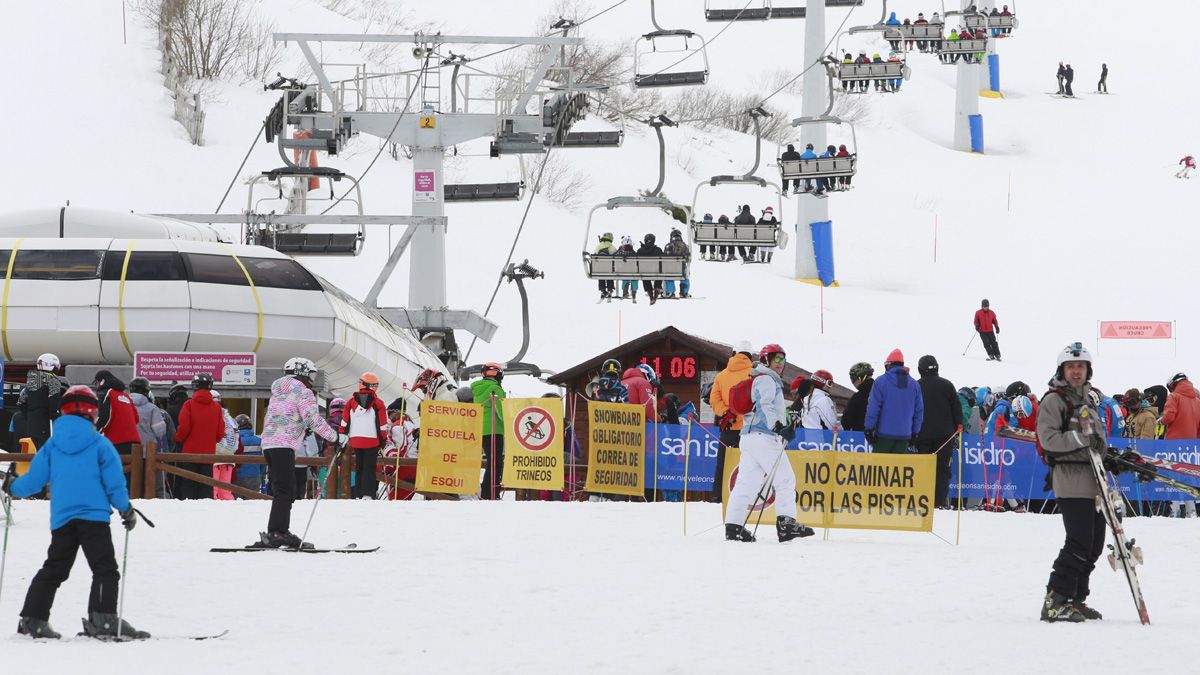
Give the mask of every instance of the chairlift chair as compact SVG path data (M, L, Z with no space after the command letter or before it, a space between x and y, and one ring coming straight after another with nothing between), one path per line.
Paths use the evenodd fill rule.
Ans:
M908 80L911 76L911 70L904 60L863 63L844 63L834 60L827 61L832 67L831 71L842 83L859 82L885 82L895 80ZM887 4L886 0L883 3L883 14L877 24L850 27L845 34L880 33L889 41L900 41L904 40L902 26L886 23L888 16ZM840 53L840 35L835 48L835 53Z
M543 104L543 125L545 129L546 147L567 148L613 148L622 146L624 135L624 116L618 116L620 128L615 130L593 131L569 131L571 124L559 124L559 114L566 114L571 123L582 118L591 106L592 97L595 96L597 105L601 105L600 90L590 92L560 92Z
M638 88L703 85L707 83L709 68L706 41L699 34L687 29L663 29L657 23L655 15L655 0L651 0L651 18L656 30L643 34L634 47L634 86ZM664 54L677 53L685 55L663 71L653 72L645 72L653 69L645 67L645 56L654 53ZM703 66L702 70L670 70L692 59L697 52L701 57ZM682 40L682 47L668 48L662 45Z
M690 277L690 256L664 254L652 256L642 256L634 254L593 254L588 250L592 240L592 225L595 214L602 209L610 211L622 208L646 208L659 210L670 216L679 206L660 194L665 180L665 141L661 130L662 126L675 126L674 122L662 115L647 122L655 130L659 141L659 179L657 185L644 196L616 196L594 207L589 211L585 233L582 256L585 274L591 280L612 280L681 281ZM684 234L686 243L691 247L686 228L679 228ZM679 223L672 218L671 223Z
M848 156L842 157L795 159L784 160L781 156L779 162L782 181L803 180L807 181L825 179L828 183L827 191L845 191L845 187L837 185L828 179L843 178L851 178L857 174L857 138L854 124L832 115L833 101L833 65L826 61L827 73L829 77L829 105L821 115L793 119L792 125L798 127L808 124L822 124L829 123L849 126L851 133L851 149Z
M977 62L981 60L981 56L987 52L987 38L980 39L973 37L969 39L943 40L941 52L945 64L956 64L957 59L945 58L950 57L962 56L969 62ZM988 30L989 16L973 7L963 10L954 10L944 11L943 14L948 21L953 17L961 17L963 25L972 31Z
M772 9L770 0L762 0L758 2L729 2L717 4L736 5L731 7L712 7L712 0L705 0L705 20L722 22L737 21L764 20L771 18Z
M271 222L271 215L275 210L268 211L260 206L263 202L285 200L281 178L292 178L306 182L309 178L328 179L330 192L327 198L313 199L305 195L304 201L328 202L335 203L333 183L346 179L353 183L355 198L344 197L341 201L355 205L358 215L363 215L361 187L356 179L335 168L300 166L288 162L287 166L263 172L249 181L245 214L249 225L246 234L247 243L266 246L291 255L329 255L352 256L360 254L365 238L365 224L359 223L352 232L313 232L277 225ZM277 192L275 196L255 199L254 186L264 182L275 185Z
M776 210L781 219L783 215L783 195L781 186L754 175L761 161L761 125L758 118L771 115L760 107L748 111L754 125L756 138L754 163L746 173L741 175L718 175L696 185L689 214L692 243L696 245L774 247L785 248L787 241L786 230L782 228L782 222L773 224L748 224L709 222L697 221L697 215L700 191L706 186L713 187L724 185L750 185L773 189L775 193Z

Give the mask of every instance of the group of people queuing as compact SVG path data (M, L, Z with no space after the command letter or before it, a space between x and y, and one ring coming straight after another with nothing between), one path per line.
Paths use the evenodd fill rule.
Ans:
M813 143L808 143L802 153L797 151L794 144L788 144L786 149L780 156L780 161L789 161L836 158L847 158L854 157L845 144L837 146L829 145L822 154L816 155ZM815 179L815 195L820 196L829 191L839 191L851 189L851 176L826 177L822 176ZM792 186L792 194L810 193L814 190L814 179L786 178L782 182L782 192L785 199L789 195L788 188L790 182Z
M626 256L672 256L691 259L691 250L685 241L681 229L672 228L667 246L661 248L654 233L646 233L639 246L635 249L632 237L628 235L622 235L619 246L614 246L614 235L610 232L606 232L601 235L593 255ZM642 287L652 306L661 298L689 298L691 287L690 279L685 277L679 281L678 288L675 280L641 280ZM620 280L621 289L618 295L616 279L599 279L598 284L601 300L629 299L636 305L639 288L639 279L626 279Z

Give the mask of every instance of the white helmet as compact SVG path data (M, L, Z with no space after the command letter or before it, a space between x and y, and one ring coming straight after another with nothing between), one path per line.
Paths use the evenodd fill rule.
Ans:
M55 354L49 353L44 353L38 357L36 364L37 370L44 371L57 371L60 367L60 360Z
M1076 342L1066 346L1059 354L1057 361L1057 365L1061 367L1064 363L1074 361L1082 361L1092 365L1092 357L1088 351L1081 342Z
M294 375L300 377L310 377L317 372L316 366L310 359L303 357L293 357L284 364L284 372L289 375Z

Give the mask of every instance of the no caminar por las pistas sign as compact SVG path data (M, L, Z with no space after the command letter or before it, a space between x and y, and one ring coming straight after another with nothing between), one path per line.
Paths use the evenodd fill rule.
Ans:
M562 399L553 398L537 398L533 399L504 399L503 404L503 418L508 425L505 436L505 453L502 485L507 488L562 490L564 481L562 424L563 414Z
M422 423L415 486L418 491L472 495L479 492L482 458L481 440L483 427L483 406L478 404L455 403L424 399L419 408Z
M640 405L588 401L589 441L589 460L585 491L592 492L636 496L642 495L644 490L645 408Z
M787 451L790 468L796 475L797 520L812 527L889 530L932 531L935 455L904 455L825 451ZM731 447L726 456L723 512L726 507L729 491L738 478L735 474L741 454ZM773 524L776 517L774 501L778 496L772 492L766 506L751 514L750 522ZM761 483L762 476L754 476L749 479Z

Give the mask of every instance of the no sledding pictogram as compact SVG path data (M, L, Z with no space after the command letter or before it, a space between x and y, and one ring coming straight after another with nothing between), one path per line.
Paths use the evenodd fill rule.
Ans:
M557 434L557 426L553 416L544 409L533 407L522 409L515 417L513 430L519 443L529 451L536 452L544 450L550 446Z

